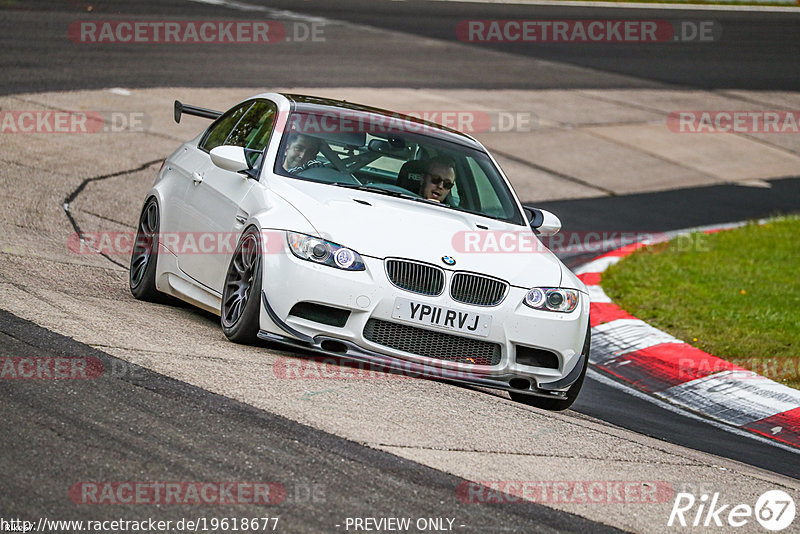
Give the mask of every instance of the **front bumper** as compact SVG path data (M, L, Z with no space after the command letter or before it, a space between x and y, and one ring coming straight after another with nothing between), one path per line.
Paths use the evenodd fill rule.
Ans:
M568 314L534 310L522 304L525 289L511 287L503 303L492 307L476 307L453 301L447 292L437 297L429 297L404 291L392 285L386 276L382 260L365 257L366 270L354 272L340 270L295 258L289 251L264 256L262 308L259 338L291 345L328 355L342 357L416 376L445 379L479 386L558 398L563 397L569 386L579 378L586 355L582 354L588 323L588 297L584 297L576 310ZM501 350L500 362L495 365L475 365L430 358L373 343L364 337L365 324L372 318L406 325L392 317L392 309L397 296L442 306L491 314L493 319L489 333L484 338L457 333L463 337L500 344ZM291 315L290 311L297 302L311 302L349 311L349 317L343 327L332 326ZM547 350L558 356L558 368L532 367L518 363L515 357L517 344Z

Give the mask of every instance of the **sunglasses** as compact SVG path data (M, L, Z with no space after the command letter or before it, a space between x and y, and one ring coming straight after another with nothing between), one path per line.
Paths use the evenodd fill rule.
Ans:
M443 179L441 176L426 173L430 178L431 183L437 186L441 184L444 189L451 189L455 183L452 181Z

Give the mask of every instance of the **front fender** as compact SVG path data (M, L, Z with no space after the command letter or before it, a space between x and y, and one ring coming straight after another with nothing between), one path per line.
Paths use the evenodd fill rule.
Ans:
M312 235L317 235L318 231L302 213L284 198L273 191L262 187L254 187L252 196L244 207L246 209L251 205L254 211L250 212L248 220L243 228L253 225L262 230L289 230Z

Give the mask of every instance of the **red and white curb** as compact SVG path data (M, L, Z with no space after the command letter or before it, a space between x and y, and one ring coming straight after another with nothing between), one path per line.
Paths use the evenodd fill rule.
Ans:
M590 362L596 370L606 373L638 389L674 404L743 430L759 434L800 449L800 392L702 351L634 317L612 302L600 286L602 273L611 265L652 242L638 242L607 253L576 269L575 273L587 286L590 296L592 339ZM736 225L704 229L708 233L737 226ZM663 236L665 241L678 233Z

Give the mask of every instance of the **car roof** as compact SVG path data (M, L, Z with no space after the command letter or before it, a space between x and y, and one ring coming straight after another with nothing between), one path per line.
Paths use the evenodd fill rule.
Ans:
M485 148L476 140L472 137L456 130L416 117L389 110L345 101L307 95L287 93L279 93L292 102L292 108L297 111L322 113L328 111L345 109L351 111L381 115L390 118L394 121L404 121L425 127L424 134L434 138L451 142L486 152ZM409 131L414 132L418 129L411 127Z

